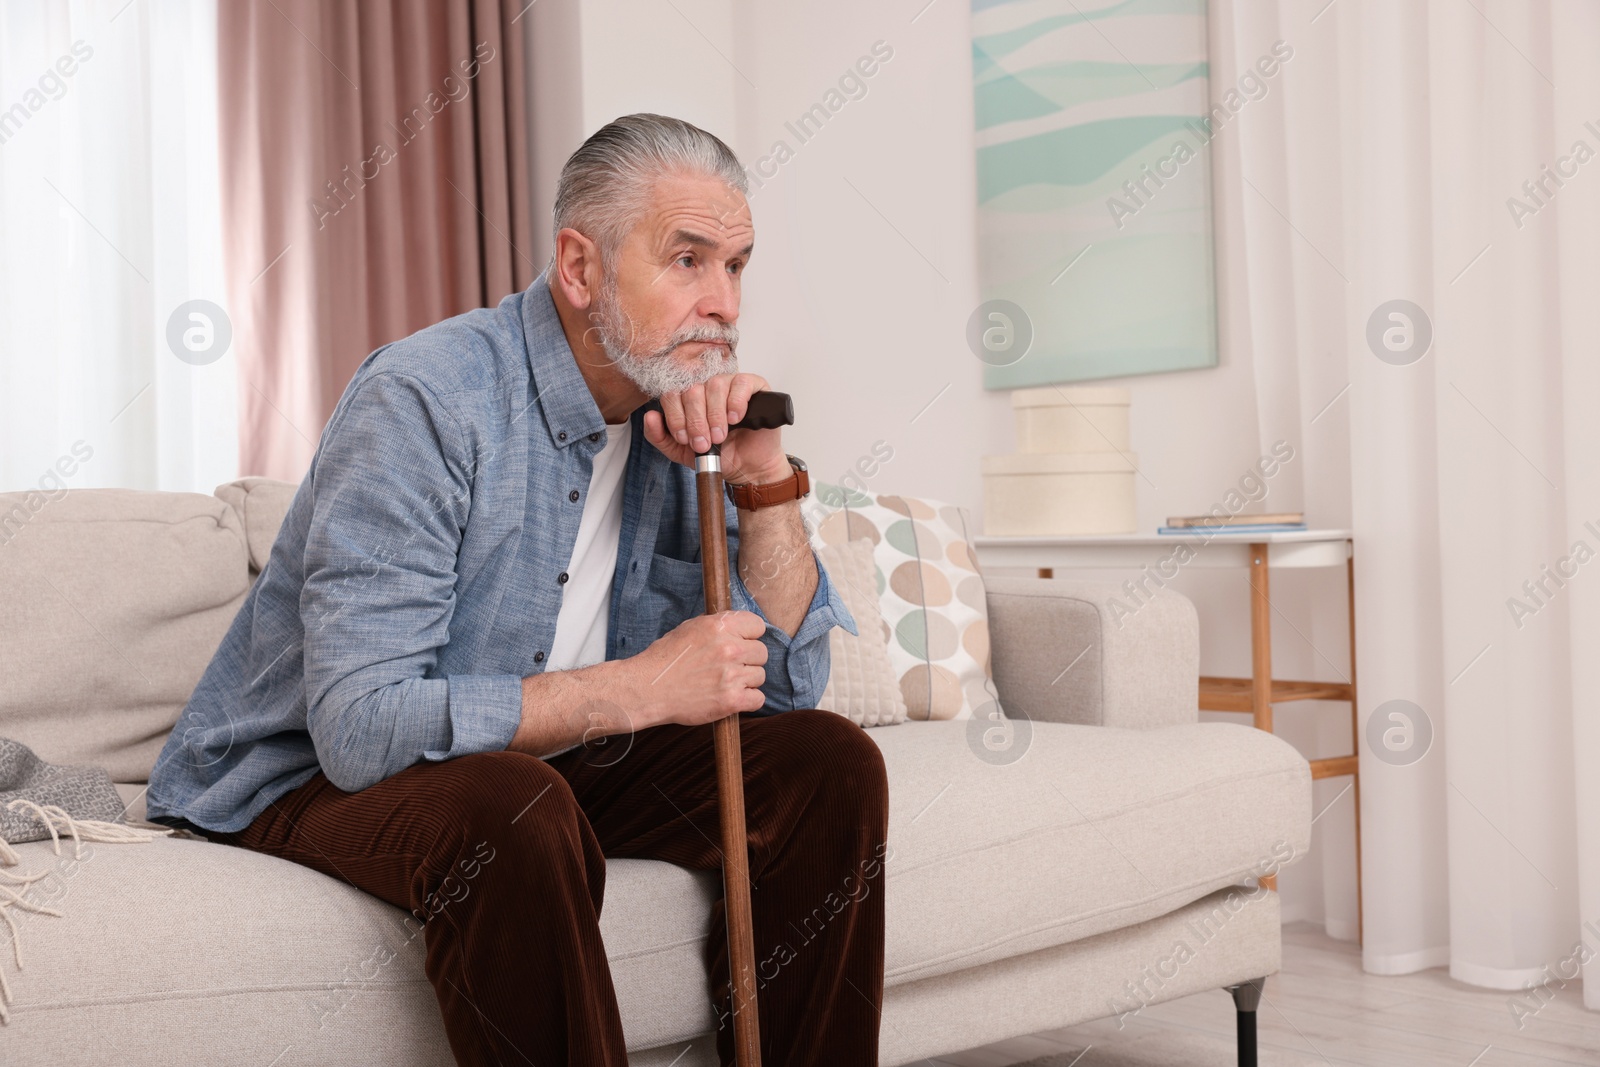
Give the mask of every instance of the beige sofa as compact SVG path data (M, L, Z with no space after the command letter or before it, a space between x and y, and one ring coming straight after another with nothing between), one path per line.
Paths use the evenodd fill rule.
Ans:
M891 860L887 869L887 967L881 1063L898 1064L1256 980L1280 966L1280 923L1277 896L1249 880L1305 853L1311 836L1308 765L1284 741L1241 725L1197 722L1197 623L1190 602L1168 592L1119 626L1106 614L1111 587L999 577L989 582L994 672L1003 702L1029 736L1021 759L990 763L973 724L914 722L869 731L885 753L891 784ZM0 945L0 961L15 993L10 1023L0 1030L0 1059L12 1067L95 1065L451 1064L437 1008L422 968L423 939L401 911L337 880L286 861L195 839L164 838L146 845L92 845L78 862L40 842L22 846L23 870L56 869L29 896L64 912L61 918L16 912L26 969L15 970L10 945ZM253 479L221 487L215 496L106 490L0 495L0 735L26 742L48 761L105 765L140 819L142 781L270 547L293 486ZM712 1064L701 951L715 879L653 861L612 861L602 922L634 1064Z

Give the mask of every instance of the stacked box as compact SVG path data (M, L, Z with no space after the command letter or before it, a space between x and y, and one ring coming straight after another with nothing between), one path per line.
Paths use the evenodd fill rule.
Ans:
M983 456L985 534L1005 536L1088 535L1136 532L1134 491L1137 457L1129 450L1129 390L1109 387L1049 387L1013 390L1012 401L1017 431L1017 454Z

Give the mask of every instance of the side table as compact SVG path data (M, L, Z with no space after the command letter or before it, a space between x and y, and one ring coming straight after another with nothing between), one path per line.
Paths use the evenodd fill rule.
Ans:
M1346 701L1350 706L1351 754L1308 761L1313 779L1349 776L1354 794L1358 939L1363 935L1358 742L1359 732L1356 685L1353 539L1349 530L1311 529L1293 531L1241 533L1198 531L1193 535L1021 536L976 536L972 541L982 567L1035 568L1040 577L1051 578L1056 568L1142 570L1148 568L1164 583L1175 575L1157 569L1158 561L1171 558L1176 547L1186 544L1194 554L1181 568L1243 568L1247 573L1250 590L1251 646L1251 677L1202 676L1199 680L1199 705L1202 710L1251 714L1256 728L1273 730L1273 704L1304 700ZM1299 681L1272 677L1270 570L1342 566L1346 569L1350 647L1349 680L1337 682ZM1262 880L1275 889L1275 876Z

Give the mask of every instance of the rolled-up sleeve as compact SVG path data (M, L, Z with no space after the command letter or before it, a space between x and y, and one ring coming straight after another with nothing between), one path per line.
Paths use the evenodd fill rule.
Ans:
M521 720L521 678L511 674L436 675L439 648L447 644L456 601L456 561L471 504L472 470L459 426L444 405L420 383L404 375L377 372L355 386L324 434L312 487L313 505L306 543L300 613L303 626L307 726L323 769L332 784L347 792L362 790L416 763L506 748Z
M730 577L731 598L734 609L753 612L768 622L762 638L769 654L762 690L768 700L763 711L769 713L816 707L826 687L831 669L829 630L838 625L853 635L858 633L856 622L844 603L814 547L809 550L817 568L818 584L801 624L792 636L770 621L741 578L737 562L738 528L737 509L728 501Z

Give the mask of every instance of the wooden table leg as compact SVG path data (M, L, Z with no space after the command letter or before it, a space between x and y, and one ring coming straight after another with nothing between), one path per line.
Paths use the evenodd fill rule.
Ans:
M1348 547L1347 566L1347 576L1350 670L1350 692L1349 696L1352 736L1352 753L1359 755L1359 724L1356 663L1356 631L1353 542L1347 542ZM1361 837L1361 813L1359 779L1359 768L1352 775L1354 810L1355 860L1358 906L1358 945L1364 944L1364 928Z
M1250 544L1251 558L1249 577L1251 585L1252 701L1254 726L1271 733L1273 727L1272 705L1271 616L1268 558L1268 545L1264 543Z
M1271 618L1268 543L1250 544L1250 567L1249 571L1252 651L1252 707L1254 726L1271 733L1273 728L1272 707ZM1266 875L1259 882L1269 890L1277 890L1276 875Z

